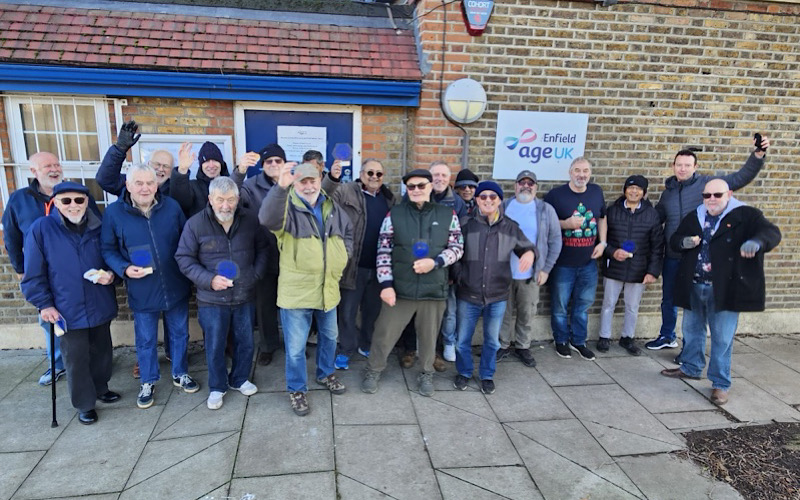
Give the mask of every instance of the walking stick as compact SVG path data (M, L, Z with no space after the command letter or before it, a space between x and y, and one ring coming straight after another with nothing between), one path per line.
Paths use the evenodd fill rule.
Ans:
M55 355L55 325L50 322L50 366L52 382L51 384L52 390L52 419L51 428L57 427L58 423L56 417L56 378Z

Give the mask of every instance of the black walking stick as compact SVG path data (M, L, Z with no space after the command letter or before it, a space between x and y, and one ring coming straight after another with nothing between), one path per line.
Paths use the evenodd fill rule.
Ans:
M51 382L52 390L52 419L51 428L57 427L58 423L56 417L56 378L55 355L55 327L54 323L50 323L50 365L52 384Z

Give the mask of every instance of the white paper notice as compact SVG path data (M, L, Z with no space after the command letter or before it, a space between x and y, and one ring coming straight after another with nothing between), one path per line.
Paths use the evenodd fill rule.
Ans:
M315 150L320 152L325 159L326 151L326 127L294 126L277 126L277 141L285 151L287 161L294 161L300 163L304 154L309 150Z

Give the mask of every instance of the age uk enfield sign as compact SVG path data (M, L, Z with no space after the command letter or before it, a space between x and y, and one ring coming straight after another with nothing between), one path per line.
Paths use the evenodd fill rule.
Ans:
M536 174L539 180L569 180L568 168L574 159L584 154L588 120L588 114L499 110L495 142L493 174L494 179L514 179L521 170L530 170Z

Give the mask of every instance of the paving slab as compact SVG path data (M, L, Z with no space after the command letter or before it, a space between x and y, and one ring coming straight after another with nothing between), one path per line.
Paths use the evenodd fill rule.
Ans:
M764 354L756 353L752 354L733 355L733 363L737 373L749 381L787 404L792 405L800 404L800 372L794 370Z
M789 420L800 421L800 412L745 379L735 379L729 392L729 401L721 409L741 422L767 422L773 420ZM706 397L710 398L712 390L708 381L702 380L698 381L686 380L689 384Z
M199 500L231 500L228 494L230 484L228 483L202 496Z
M363 370L354 371L352 367L346 373L341 375L337 374L347 387L347 393L342 397L333 398L334 421L336 425L369 424L416 424L417 422L410 396L406 387L403 371L398 367L388 367L381 375L378 392L374 394L363 393L360 389L360 385L363 378Z
M526 468L522 466L515 466L511 467L491 467L440 469L435 472L442 492L442 497L446 500L450 499L491 500L503 499L522 500L531 500L544 499L531 478Z
M236 499L252 498L256 500L284 500L288 499L297 500L337 500L334 472L318 472L316 473L307 473L282 476L235 479L231 481L229 498ZM254 495L248 498L247 495Z
M121 491L135 464L158 418L160 410L144 411L134 408L122 408L111 410L104 410L98 422L91 426L83 426L74 418L23 484L14 497L20 499L43 498L106 493ZM60 481L52 481L57 476Z
M626 491L638 494L637 488L616 464L614 458L610 457L579 420L574 419L537 422L519 422L507 424L507 428L514 430L567 460L590 471Z
M784 335L778 336L774 335L762 337L744 337L740 340L747 345L798 372L800 372L800 333L793 335Z
M499 364L495 378L497 389L487 400L501 422L536 420L546 420L571 418L573 415L542 377L536 369L527 367L520 362L516 363L505 362ZM479 390L477 383L473 381L470 386L475 390Z
M417 425L364 425L354 426L336 425L335 430L336 454L336 468L338 473L364 486L348 485L348 495L357 495L345 497L360 500L358 493L366 488L399 499L432 499L441 498L431 465L431 461L426 450L426 443Z
M621 388L617 384L579 387L558 387L555 391L611 456L631 454L668 452L683 448L683 442L670 431Z
M731 422L720 410L703 411L681 412L654 414L666 427L675 432L681 432L689 430L694 430L706 428L717 428L730 426Z
M654 413L705 410L714 409L713 405L690 387L675 379L665 377L659 373L663 368L661 364L646 356L632 357L598 359L597 364L630 395L650 412Z
M118 493L107 493L109 494L89 495L85 495L73 497L58 497L58 500L116 500L120 497Z
M6 499L10 498L20 485L39 462L44 455L46 451L31 451L29 452L0 453L0 463L2 463L3 472L0 476L0 498Z
M239 439L239 435L236 433L208 447L200 453L195 454L169 468L130 487L126 487L120 496L120 500L138 500L144 498L161 499L168 500L180 498L200 498L208 492L227 483L230 479Z
M536 368L547 383L553 387L562 386L605 384L614 382L594 361L588 361L583 359L576 353L569 359L560 358L556 353L553 345L543 350L540 355L536 356L537 362Z
M341 474L337 474L337 494L339 500L388 500L393 498L370 487Z
M16 351L0 352L0 400L12 391L17 385L34 381L38 382L38 378L47 369L48 363L44 362L45 355L43 350L37 350L33 351Z
M454 391L450 393L436 393L432 399L412 394L412 400L416 409L423 435L427 444L433 466L437 468L484 466L515 465L522 463L502 426L497 420L483 394Z
M728 484L703 475L700 468L690 461L680 459L669 453L650 456L623 457L618 460L618 464L631 478L648 498L656 499L666 497L687 500L727 500L742 499L741 495Z
M284 392L259 394L250 397L250 401L242 429L243 440L241 440L233 477L245 477L327 471L334 471L333 427L332 420L331 397L345 397L347 396L332 396L326 391L310 391L307 396L311 413L303 417L296 416L290 408L288 394Z
M47 450L63 432L72 419L76 417L76 410L72 407L66 384L63 379L57 383L57 397L56 402L58 427L52 428L52 410L51 387L39 387L34 381L26 381L18 385L0 401L0 437L0 452L11 452Z

